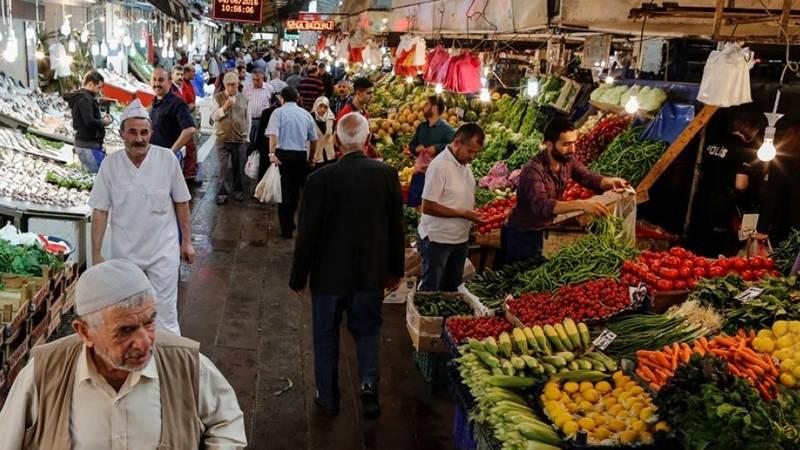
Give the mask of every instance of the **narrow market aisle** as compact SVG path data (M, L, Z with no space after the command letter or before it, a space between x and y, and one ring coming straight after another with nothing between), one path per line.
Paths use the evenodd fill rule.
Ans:
M383 413L379 421L369 422L360 417L355 347L346 329L342 327L340 378L342 393L341 414L335 418L327 418L319 413L314 402L313 361L310 299L289 296L287 285L294 242L278 237L276 212L254 201L233 202L219 208L214 202L217 183L216 152L212 152L204 164L207 182L193 193L193 233L198 256L193 265L182 267L179 295L180 324L184 335L201 342L201 351L213 360L235 388L245 417L251 449L398 450L432 450L453 448L450 440L454 408L446 395L433 395L411 359L411 345L406 331L404 305L385 305L381 357L381 398ZM277 394L290 384L294 385L284 392Z

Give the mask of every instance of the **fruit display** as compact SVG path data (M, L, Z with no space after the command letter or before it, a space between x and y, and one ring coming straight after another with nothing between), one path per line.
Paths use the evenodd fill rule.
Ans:
M620 371L615 371L610 380L551 382L546 383L540 400L547 416L562 432L569 439L574 439L579 431L587 432L589 445L614 447L621 446L649 445L655 443L654 434L659 431L670 431L669 425L665 421L660 421L652 398L641 386Z
M583 321L587 320L591 321L608 318L631 306L632 302L628 291L628 287L613 279L603 278L573 285L563 286L554 293L528 293L507 301L506 305L509 311L523 323L529 326L550 324L559 322L568 317Z
M788 321L780 320L773 323L772 327L759 330L752 342L752 346L755 350L769 355L779 361L779 380L782 385L788 388L796 388L800 387L800 343L800 320L794 320Z
M415 172L414 167L406 167L399 171L398 172L398 177L402 185L406 185L410 184L412 178Z

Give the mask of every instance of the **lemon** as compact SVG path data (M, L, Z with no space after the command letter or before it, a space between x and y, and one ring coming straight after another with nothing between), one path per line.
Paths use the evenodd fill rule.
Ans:
M630 389L630 392L634 395L639 395L644 393L644 389L640 386L636 386Z
M646 430L646 425L643 421L639 420L634 420L631 424L631 429L637 432L641 432Z
M620 369L612 374L612 380L616 382L622 377L624 376L624 374Z
M583 397L588 401L593 403L598 401L600 397L600 396L596 390L592 388L587 390L583 392Z
M630 430L626 430L621 432L619 437L620 443L624 445L636 443L638 436L638 432Z
M569 413L564 412L566 413L561 413L557 415L554 419L554 424L558 427L560 428L564 426L568 421L572 420L572 415Z
M757 333L757 337L764 337L768 338L773 339L773 340L777 338L773 332L771 330L767 329L762 329Z
M788 331L789 326L787 321L781 320L774 322L771 329L775 336L780 337L786 334L789 330Z
M615 404L608 409L609 414L616 416L622 411L623 411L623 406L619 404Z
M545 386L545 390L551 389L552 390L561 391L559 383L555 382L548 382Z
M580 427L582 429L589 432L593 431L595 428L595 421L590 418L587 417L579 419L578 424Z
M561 392L557 390L551 389L545 389L544 395L547 400L559 400L561 397Z
M558 408L562 406L560 403L554 400L546 400L544 404L545 406L545 410L548 411L554 411L558 409Z
M791 335L785 335L781 337L776 341L776 347L779 349L784 349L792 346L794 342L794 341Z
M594 429L593 435L594 437L599 440L607 439L610 435L611 434L609 430L607 428L603 427L598 427Z
M788 324L789 331L792 333L800 335L800 321L789 321Z
M617 398L617 399L619 403L623 403L628 400L631 396L631 393L627 392L622 392Z
M578 383L569 381L571 382L564 383L563 390L566 392L571 394L579 391L579 387Z
M650 407L646 407L641 410L639 414L639 418L643 421L647 422L648 421L655 415L655 411L654 408Z
M608 425L610 429L616 432L620 432L626 429L627 428L626 424L623 420L615 418L613 418L608 421Z
M609 393L612 389L611 384L606 381L599 381L595 386L595 390L600 393L603 394Z
M605 405L606 409L610 408L618 403L617 399L613 397L604 397L601 402Z
M770 339L766 337L757 337L753 339L752 345L754 349L760 352L771 353L774 349L774 342Z
M652 445L654 442L654 438L651 432L643 431L639 433L639 439L643 445Z
M789 388L794 388L797 384L797 380L792 374L786 373L782 373L780 376L780 382L785 386Z
M583 382L581 382L580 385L579 389L581 393L582 393L589 389L593 389L595 387L594 386L591 382L585 381Z
M579 408L578 404L577 404L573 402L569 402L571 403L567 403L566 406L567 410L571 413L575 413L579 411L580 408Z
M631 406L630 411L632 416L639 417L640 413L645 407L644 403L640 402L636 402Z
M631 392L633 394L636 394L630 391L634 390L633 389L640 386L634 381L628 381L624 386L625 391Z
M595 422L596 425L598 426L605 425L607 421L605 417L602 415L598 414L597 416L593 417L592 417Z
M586 400L582 401L578 404L581 411L592 411L593 409L593 404L590 402Z
M788 359L786 360L781 362L781 367L784 371L791 372L798 364L797 365L797 360L793 359Z
M655 431L659 431L670 432L671 428L666 421L660 421L655 424Z
M800 379L800 365L799 365L792 369L791 373L795 378L796 379Z
M578 423L572 420L570 420L563 425L562 430L567 436L573 435L577 432L579 427Z
M615 397L620 397L618 396L624 392L624 390L620 387L616 387L611 393L612 396Z
M776 351L772 354L772 355L779 360L782 361L792 358L793 355L791 350L789 349L781 349Z
M623 376L618 380L617 387L619 387L624 388L627 384L631 382L631 378L627 376Z

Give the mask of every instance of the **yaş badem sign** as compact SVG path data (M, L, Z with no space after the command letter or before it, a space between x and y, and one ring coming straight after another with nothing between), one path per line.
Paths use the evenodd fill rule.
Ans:
M237 22L260 23L262 18L262 0L213 0L213 8L212 17L217 20L226 21Z
M287 20L284 28L287 30L312 31L333 31L336 23L332 20Z

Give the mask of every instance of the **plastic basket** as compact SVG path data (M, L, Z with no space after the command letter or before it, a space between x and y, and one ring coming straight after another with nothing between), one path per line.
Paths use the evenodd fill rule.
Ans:
M456 404L466 410L471 410L475 405L475 400L467 386L463 382L460 375L458 362L452 361L449 361L447 366L448 386L451 396Z
M434 353L413 351L413 357L415 364L418 368L426 381L434 387L441 387L446 385L448 381L447 368L447 363L449 359L449 355L445 353Z
M474 424L474 435L476 443L476 450L501 450L502 444L495 438L494 433L490 426L487 424Z
M454 412L453 435L453 441L454 447L458 450L477 450L477 445L473 433L473 425L469 420L468 415L460 405L456 405Z

